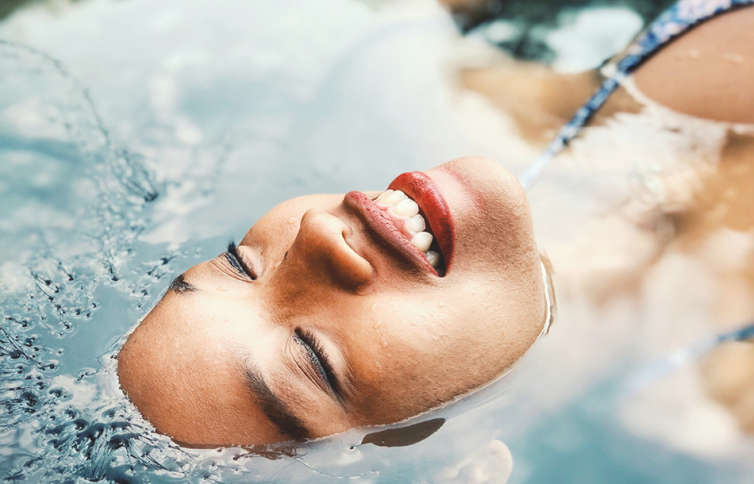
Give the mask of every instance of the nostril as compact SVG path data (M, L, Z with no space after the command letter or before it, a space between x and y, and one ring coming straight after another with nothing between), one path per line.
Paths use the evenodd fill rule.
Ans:
M290 250L291 254L292 264L304 270L316 271L318 281L322 275L328 275L329 279L350 290L361 293L361 289L369 286L375 281L375 273L371 263L362 256L354 249L354 245L358 248L358 240L354 240L354 232L352 228L336 216L326 212L313 209L306 212L302 218L301 227L294 243Z

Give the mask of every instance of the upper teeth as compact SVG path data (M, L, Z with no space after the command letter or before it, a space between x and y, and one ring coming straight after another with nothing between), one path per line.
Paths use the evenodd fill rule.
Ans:
M410 199L405 199L394 206L393 210L393 214L400 216L412 217L419 214L419 208L417 203Z
M415 233L422 232L426 227L424 218L420 214L416 214L409 219L406 226L411 231Z
M432 234L425 231L426 225L425 219L419 213L419 207L417 203L400 190L387 190L378 196L375 201L379 207L387 212L398 228L402 230L416 248L424 254L430 264L436 268L440 263L440 256L437 252L429 250L433 240Z
M433 236L429 233L424 231L418 233L413 236L412 241L413 245L422 252L428 251L433 240Z

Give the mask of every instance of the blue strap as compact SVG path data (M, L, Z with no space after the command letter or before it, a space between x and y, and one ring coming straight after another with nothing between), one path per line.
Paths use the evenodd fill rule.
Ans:
M528 190L550 163L554 157L574 139L594 114L617 88L624 79L664 46L706 20L733 9L754 4L754 0L681 0L661 14L629 47L624 57L617 62L615 74L605 80L600 87L559 132L546 149L522 174L519 179L524 189Z
M669 355L648 365L631 377L628 381L626 390L629 395L643 390L654 382L685 365L698 360L720 345L725 342L754 340L754 323L735 330L718 335L712 338L705 339L685 348L675 351Z
M624 57L617 61L615 73L604 81L600 87L559 132L546 149L524 172L520 177L520 182L527 191L558 153L564 149L580 132L598 109L602 107L611 94L615 91L622 81L664 46L703 22L725 12L754 4L754 0L680 0L662 14L629 46ZM686 364L697 360L724 342L754 340L754 324L752 324L699 342L689 347L676 351L646 367L629 380L628 389L629 393L640 390L674 370Z

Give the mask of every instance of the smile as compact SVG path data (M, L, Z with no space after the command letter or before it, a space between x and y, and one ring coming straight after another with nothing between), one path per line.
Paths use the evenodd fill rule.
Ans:
M389 189L373 200L361 192L354 191L347 194L343 203L356 211L372 233L383 246L393 249L409 262L437 276L445 276L452 261L454 240L453 221L447 204L434 181L422 171L402 174L391 183Z
M400 190L387 190L376 198L375 202L381 209L385 211L396 226L426 258L433 268L437 269L441 262L441 255L436 251L430 249L434 238L431 232L425 230L427 225L417 203Z

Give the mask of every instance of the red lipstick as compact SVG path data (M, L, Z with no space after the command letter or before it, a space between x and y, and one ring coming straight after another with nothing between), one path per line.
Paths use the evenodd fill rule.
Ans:
M389 185L389 189L402 191L419 205L420 213L425 219L437 241L441 254L445 263L446 270L450 270L453 258L453 253L455 240L454 231L455 226L451 212L439 188L431 178L423 172L410 172L400 175Z
M362 192L353 191L346 194L344 198L344 206L354 212L363 222L367 231L375 241L389 252L393 256L417 270L437 275L436 271L422 254L395 225L385 211L378 207L375 202Z

